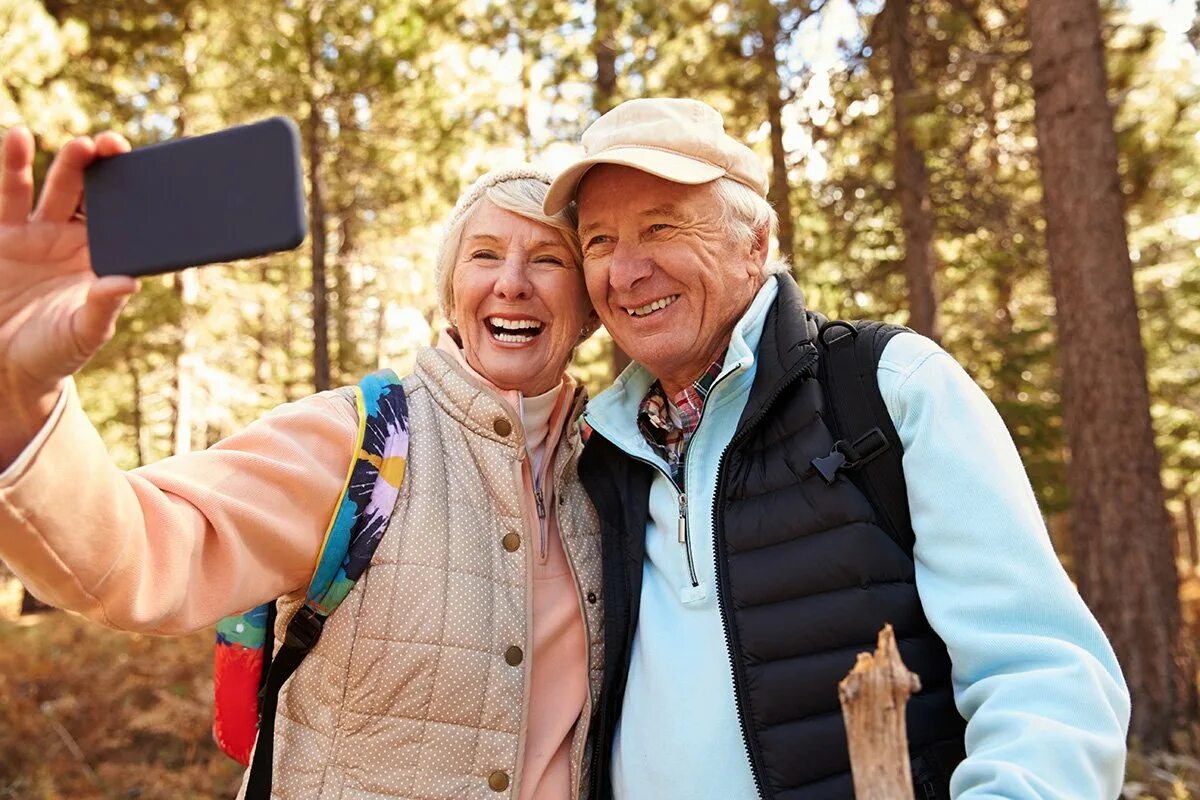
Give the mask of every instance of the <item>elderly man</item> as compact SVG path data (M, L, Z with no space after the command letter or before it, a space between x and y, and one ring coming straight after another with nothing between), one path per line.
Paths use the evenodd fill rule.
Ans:
M547 213L578 200L587 287L604 325L636 362L585 413L592 432L579 469L599 512L605 538L606 690L595 716L591 797L819 800L854 796L836 685L886 621L894 624L904 660L922 677L923 689L909 703L908 729L917 798L1114 798L1121 784L1130 701L1114 653L1054 555L1020 459L996 410L960 367L934 343L909 331L892 336L872 367L902 460L912 539L905 545L877 494L873 504L852 474L860 459L833 431L850 409L826 406L825 342L847 331L821 328L783 263L767 260L775 217L766 200L767 174L752 151L726 134L719 113L696 100L630 100L601 117L582 137L586 156L559 176L546 198Z

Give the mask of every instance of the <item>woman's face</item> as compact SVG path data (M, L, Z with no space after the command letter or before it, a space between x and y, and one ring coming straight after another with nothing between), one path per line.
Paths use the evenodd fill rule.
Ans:
M588 298L582 271L557 230L499 208L484 198L468 220L457 255L452 284L455 321L469 365L499 388L536 396L557 386L572 350L585 327L590 327L595 316Z

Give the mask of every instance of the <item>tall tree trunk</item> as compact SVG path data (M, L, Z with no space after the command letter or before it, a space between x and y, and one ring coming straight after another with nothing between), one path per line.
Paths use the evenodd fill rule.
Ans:
M317 80L318 45L315 29L320 16L319 3L310 4L306 27L306 42L309 72L308 79L308 101L309 109L306 134L309 164L313 318L313 387L318 392L330 389L330 366L328 332L328 312L326 274L326 224L321 171L322 152L320 134L323 125Z
M772 160L772 178L767 198L779 216L778 243L780 255L788 260L789 264L794 263L794 247L795 229L790 200L790 188L786 156L783 141L782 113L783 108L782 91L777 53L780 35L780 20L778 10L772 5L767 9L768 17L762 29L763 44L758 56L764 85L766 113L771 130L770 137Z
M199 371L200 357L196 347L196 318L195 307L199 292L199 279L197 270L193 268L174 273L173 286L181 307L180 320L181 331L179 351L176 360L176 385L172 453L178 455L192 451L195 410L196 377Z
M172 453L178 455L192 451L195 407L196 380L200 370L202 357L196 348L196 309L200 287L200 279L196 269L188 269L173 274L173 286L180 304L180 320L181 332L179 350L176 360L175 414L172 436ZM185 12L183 30L184 60L180 79L181 83L176 105L176 132L181 138L190 134L186 100L191 96L193 79L197 69L197 48L191 38L195 30L190 14Z
M137 463L138 468L147 464L146 450L146 429L142 406L142 382L141 372L137 365L135 354L128 354L126 361L131 380L132 423L134 430L134 438Z
M1185 493L1182 497L1183 505L1183 534L1184 538L1183 551L1187 556L1187 561L1193 571L1200 568L1200 531L1197 524L1196 501Z
M355 246L355 211L352 205L341 213L339 219L339 243L337 256L333 263L335 292L337 299L337 307L334 313L334 325L336 336L336 360L339 382L355 380L358 361L357 343L351 328L351 317L353 313L352 297L354 293L349 272Z
M915 81L909 37L911 0L888 0L885 12L888 24L888 60L893 90L893 115L895 132L894 161L894 176L901 209L901 224L904 236L904 267L908 285L909 325L918 332L936 340L939 336L935 279L937 265L933 247L933 216L928 173L924 156L914 136L913 125L919 94Z
M594 0L595 28L593 42L593 53L596 63L596 80L593 92L593 106L598 115L604 114L615 105L617 79L615 66L616 54L616 46L617 10L613 0ZM612 345L611 362L611 374L614 380L627 367L631 359L614 341Z
M593 106L596 112L602 115L613 107L616 91L617 78L615 69L617 13L613 0L594 0L594 9L595 25L593 43L593 53L596 63L596 82L594 87Z
M1132 733L1150 748L1167 746L1171 732L1186 729L1197 715L1193 646L1183 636L1171 521L1165 507L1158 454L1151 429L1145 358L1140 334L1123 211L1112 111L1108 103L1099 10L1096 0L1059 0L1029 3L1036 127L1043 179L1048 249L1062 361L1064 416L1070 450L1068 481L1072 494L1075 573L1081 591L1113 642L1133 697Z

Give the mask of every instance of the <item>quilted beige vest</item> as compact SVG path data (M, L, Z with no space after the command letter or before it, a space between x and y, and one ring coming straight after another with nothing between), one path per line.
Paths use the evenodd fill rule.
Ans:
M410 409L411 438L407 469L393 517L367 571L326 624L320 640L281 692L275 737L273 796L283 800L478 799L517 798L529 696L529 658L510 666L505 654L513 645L531 653L532 546L538 532L526 530L521 472L525 451L522 427L512 407L465 375L448 354L424 348L404 385ZM579 593L588 644L590 696L574 734L571 750L572 786L583 787L583 752L602 667L599 530L597 517L576 476L576 464L582 445L575 425L560 440L553 474L558 525ZM280 638L299 601L281 601L275 636ZM511 553L501 542L508 533L520 534L520 547Z

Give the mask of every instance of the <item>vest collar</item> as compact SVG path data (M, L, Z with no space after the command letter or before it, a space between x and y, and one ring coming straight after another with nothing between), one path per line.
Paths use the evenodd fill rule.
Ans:
M765 320L757 350L757 363L755 381L738 426L739 431L750 421L755 419L773 403L783 386L800 377L811 377L815 374L818 356L816 341L818 330L815 320L808 313L803 293L789 273L776 276L778 283L778 294Z

